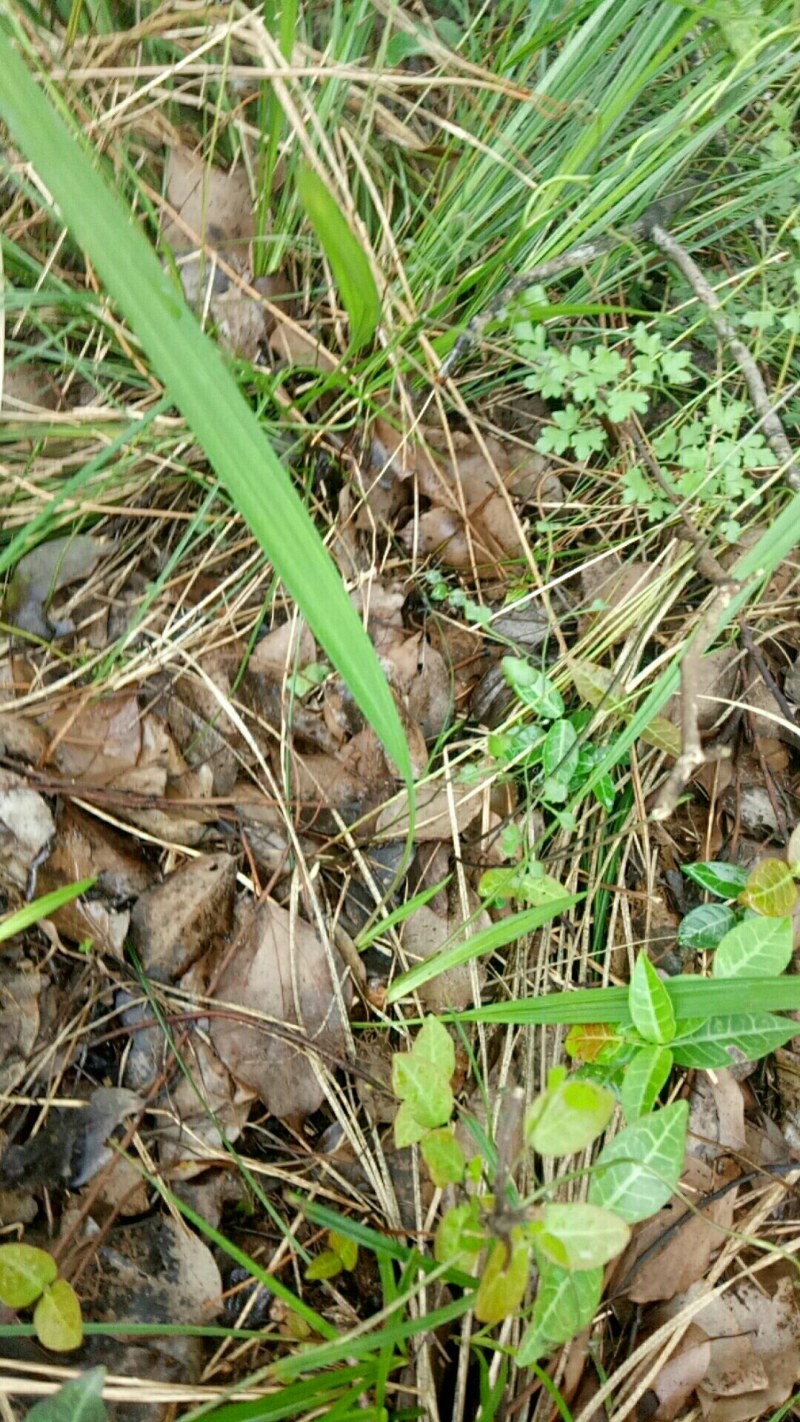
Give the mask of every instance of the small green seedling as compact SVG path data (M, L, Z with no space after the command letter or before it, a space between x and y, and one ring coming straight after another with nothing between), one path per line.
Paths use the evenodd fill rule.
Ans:
M58 1264L48 1251L22 1243L0 1245L0 1302L14 1310L34 1307L33 1322L37 1337L44 1347L59 1352L72 1350L80 1346L83 1340L83 1328L80 1302L71 1285L58 1275Z
M604 1266L624 1249L630 1237L629 1226L660 1209L677 1186L682 1168L688 1109L683 1101L636 1120L602 1149L593 1168L587 1202L571 1204L549 1199L551 1187L538 1188L528 1200L520 1200L512 1186L498 1183L499 1194L485 1188L486 1164L478 1155L468 1162L453 1126L455 1051L448 1032L437 1018L427 1017L410 1051L393 1055L393 1089L401 1104L394 1124L397 1147L418 1143L434 1184L462 1195L442 1216L435 1236L435 1260L470 1270L478 1279L474 1305L477 1320L486 1325L499 1323L522 1306L535 1264L538 1286L531 1322L518 1351L519 1364L533 1364L590 1322L601 1296ZM613 1093L595 1082L579 1080L558 1067L549 1073L547 1089L534 1101L524 1120L524 1146L537 1155L563 1158L585 1150L604 1130L616 1105Z
M328 1247L314 1258L306 1270L305 1276L307 1280L328 1280L336 1277L344 1271L351 1272L355 1269L358 1258L358 1243L331 1229L327 1235Z

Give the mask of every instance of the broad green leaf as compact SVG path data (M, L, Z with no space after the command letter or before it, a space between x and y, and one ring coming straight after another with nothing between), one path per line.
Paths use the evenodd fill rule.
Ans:
M672 1051L665 1047L654 1044L640 1048L626 1067L621 1090L621 1104L627 1121L631 1122L651 1112L661 1091L668 1079L673 1063Z
M679 1182L683 1165L689 1103L680 1100L642 1118L627 1127L604 1146L593 1169L589 1190L589 1202L607 1207L630 1223L635 1223L652 1215L667 1202Z
M629 1011L635 1027L645 1041L662 1045L669 1043L675 1035L675 1015L669 995L645 952L641 951L637 958L631 979L629 993Z
M787 967L792 955L793 947L792 921L789 917L779 918L748 918L726 934L717 947L713 962L713 978L747 977L752 978L771 978L780 975Z
M205 333L125 206L97 169L81 133L65 125L5 35L0 30L0 116L58 204L69 227L89 257L104 286L119 307L204 452L329 657L351 689L355 699L410 787L414 777L399 715L377 656L317 530L223 357Z
M553 720L563 715L564 709L563 697L550 679L528 661L521 658L507 656L502 659L501 666L505 679L520 700L538 713L544 719Z
M40 1296L44 1289L56 1279L58 1272L56 1261L50 1253L42 1249L25 1244L10 1244L0 1245L0 1300L13 1309L28 1307Z
M472 1256L480 1252L487 1240L479 1221L479 1202L474 1196L468 1203L462 1203L447 1210L437 1228L434 1246L435 1259L439 1263L453 1262L463 1255Z
M107 1412L102 1399L102 1393L106 1372L106 1368L101 1366L87 1370L73 1380L66 1383L55 1393L38 1401L26 1413L24 1422L106 1422Z
M757 1061L789 1041L798 1033L798 1023L766 1012L749 1014L739 1013L709 1018L695 1029L690 1036L677 1037L670 1045L676 1066L710 1070L736 1065L742 1061Z
M57 1352L69 1351L79 1347L83 1340L83 1329L80 1303L72 1286L65 1279L57 1278L43 1293L34 1310L33 1322L37 1337L43 1346Z
M416 1058L411 1054L395 1053L392 1062L392 1087L395 1094L407 1107L417 1122L427 1130L447 1123L452 1113L454 1103L452 1091L448 1081L434 1070L429 1062Z
M591 1322L601 1300L604 1272L602 1268L578 1272L568 1271L544 1261L540 1269L538 1290L531 1323L518 1348L516 1360L519 1366L528 1366L548 1355L557 1347L571 1339Z
M490 1324L498 1323L515 1311L521 1303L526 1290L529 1272L529 1247L519 1227L511 1230L509 1241L494 1240L482 1274L475 1300L475 1315L480 1322Z
M387 1005L391 1005L442 973L480 956L489 954L523 937L572 908L581 896L565 896L561 899L530 909L500 920L476 934L465 942L457 942L450 948L445 949L396 978L387 993Z
M452 1128L445 1126L430 1132L423 1137L421 1143L421 1151L435 1186L442 1188L449 1184L459 1183L463 1179L466 1163L462 1149L455 1137Z
M400 1104L394 1123L394 1133L395 1145L399 1150L419 1142L427 1132L429 1128L418 1121L409 1102L405 1101Z
M538 1254L562 1268L577 1271L601 1267L625 1248L630 1238L630 1229L620 1216L596 1205L575 1203L571 1204L550 1204L544 1207L541 1220L536 1221L529 1229L529 1235Z
M574 1154L589 1145L602 1131L613 1113L615 1100L611 1092L590 1082L567 1078L546 1091L533 1102L526 1116L524 1129L526 1143L540 1154L557 1157Z
M749 873L745 886L739 896L739 902L765 916L778 918L791 914L797 899L797 887L788 864L780 860L772 858L764 860Z
M704 889L723 899L735 899L745 886L748 877L747 870L740 866L721 861L707 861L682 866L682 872Z
M567 785L572 778L578 765L579 751L577 733L570 722L562 719L557 721L551 726L544 743L542 755L543 768L546 776L553 776Z
M305 1271L305 1277L307 1281L329 1280L338 1276L343 1270L343 1262L338 1253L328 1248L315 1257L307 1267Z
M699 906L688 913L683 919L678 929L677 940L679 946L699 950L715 949L724 935L734 927L737 921L736 909L728 905L713 903Z
M428 1063L434 1073L449 1082L455 1071L455 1048L450 1034L445 1026L434 1016L427 1016L412 1044L411 1055L415 1060Z
M611 1025L594 1023L574 1026L568 1034L565 1043L565 1050L573 1059L583 1062L607 1063L613 1060L624 1044L622 1036Z
M298 166L296 178L300 199L328 260L349 318L351 350L357 351L372 340L381 315L381 301L367 254L325 182L310 165L303 163Z

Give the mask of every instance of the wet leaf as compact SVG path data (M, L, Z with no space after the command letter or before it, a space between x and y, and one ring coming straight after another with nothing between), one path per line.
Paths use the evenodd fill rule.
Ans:
M449 1184L456 1184L462 1180L466 1164L464 1155L451 1127L446 1126L432 1131L423 1137L421 1143L421 1152L427 1165L433 1183L440 1189Z
M44 1291L34 1311L33 1321L37 1336L43 1346L57 1352L69 1351L80 1346L83 1340L83 1328L80 1303L74 1289L66 1280L58 1278Z
M450 1034L445 1026L435 1016L429 1016L425 1020L413 1043L412 1056L416 1059L430 1063L435 1072L449 1081L455 1071L455 1048Z
M590 1323L599 1304L603 1285L603 1268L583 1271L570 1271L544 1260L540 1269L538 1290L531 1325L525 1334L517 1351L517 1363L521 1366L528 1366L550 1353L558 1346L568 1341Z
M66 1383L53 1394L38 1401L25 1415L25 1422L106 1422L107 1411L101 1397L106 1374L106 1368L101 1366L87 1370L74 1379Z
M735 899L744 888L748 877L747 870L740 866L721 861L708 861L682 866L682 872L704 889L722 899Z
M797 1034L797 1023L767 1012L751 1014L735 1014L712 1017L697 1025L690 1035L676 1037L669 1046L676 1065L698 1069L710 1070L735 1065L739 1060L756 1061L782 1046Z
M434 1070L431 1063L407 1053L395 1053L392 1063L392 1088L396 1096L405 1103L416 1121L427 1130L449 1122L454 1104L453 1094L448 1081Z
M504 676L519 699L544 719L552 720L563 715L564 709L563 697L551 680L538 669L525 659L507 656L503 658L501 664Z
M673 1053L665 1047L654 1044L640 1048L626 1067L621 1090L621 1104L627 1121L631 1122L651 1112L661 1091L668 1080L673 1063Z
M551 1204L544 1207L542 1218L532 1226L529 1233L538 1254L562 1268L575 1271L597 1269L622 1252L630 1239L630 1228L618 1215L597 1205L577 1204Z
M736 910L729 905L717 904L699 905L688 913L682 920L678 930L677 941L679 946L699 950L715 949L722 938L737 922Z
M453 1207L446 1211L439 1223L436 1233L434 1251L437 1262L442 1263L453 1261L465 1255L469 1257L479 1253L485 1243L485 1234L479 1223L479 1205L476 1197L469 1201Z
M615 1100L611 1092L591 1082L565 1079L549 1089L533 1102L525 1121L525 1139L528 1146L543 1155L558 1157L572 1154L583 1149L601 1133L613 1113Z
M569 1056L578 1061L589 1063L593 1062L604 1063L612 1061L624 1044L624 1040L611 1025L599 1024L574 1025L570 1030L565 1041L565 1048Z

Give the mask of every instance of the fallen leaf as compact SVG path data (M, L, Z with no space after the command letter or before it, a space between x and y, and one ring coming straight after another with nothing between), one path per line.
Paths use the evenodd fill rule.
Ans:
M26 1074L28 1061L38 1037L40 1025L40 1001L44 983L43 977L28 960L23 959L12 966L5 958L0 958L0 1093L11 1092Z
M75 534L41 543L17 563L7 590L4 607L4 617L13 627L49 641L55 636L63 636L75 629L72 620L52 621L48 614L54 596L74 583L87 581L106 549L106 544L91 536Z
M47 713L40 718L40 723L55 741L51 757L63 775L86 786L105 787L115 783L123 773L137 766L142 747L141 721L137 695L129 693L105 697L79 706L69 706Z
M480 907L480 902L473 892L468 890L468 904L472 920L466 927L460 909L453 903L446 918L442 918L427 905L421 905L403 924L401 931L401 943L411 966L434 957L446 944L450 947L471 937L489 927L491 923L488 913ZM466 963L444 971L418 988L419 999L430 1012L459 1011L473 1005L475 990L473 985L476 973L479 984L485 975L485 966L479 962L476 966Z
M18 890L26 887L33 863L37 861L51 841L55 833L55 821L43 797L27 787L24 780L0 768L0 878Z
M131 915L131 935L147 977L163 982L174 981L205 953L218 951L233 926L233 910L237 863L231 855L219 854L198 857L190 861L138 898Z
M271 1113L283 1119L300 1120L318 1108L324 1098L324 1087L310 1059L316 1047L323 1052L322 1065L344 1056L346 1049L345 1029L331 976L330 960L340 974L340 959L331 944L329 956L312 927L298 918L293 923L288 912L276 904L266 900L254 909L247 926L240 936L236 953L216 984L215 997L219 1003L248 1009L246 1014L212 1018L210 1034L220 1057L238 1082L255 1091ZM353 992L347 979L340 984L344 1003L348 1008ZM269 1029L272 1021L284 1028L280 1034Z

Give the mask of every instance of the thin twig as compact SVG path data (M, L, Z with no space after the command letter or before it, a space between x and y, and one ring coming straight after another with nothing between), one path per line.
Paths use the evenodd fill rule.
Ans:
M785 472L786 481L793 492L800 492L800 471L795 461L792 449L779 417L776 413L753 355L740 339L713 289L684 246L675 239L660 222L654 220L644 234L681 272L689 283L695 295L707 308L710 320L721 341L727 342L746 382L752 403L756 411L768 442L779 464Z
M655 202L645 212L625 233L604 236L598 239L576 245L561 255L544 262L513 278L468 324L443 362L439 374L440 382L446 381L460 362L475 346L489 323L502 315L508 306L533 285L547 281L586 264L607 253L626 241L636 241L648 237L655 225L668 222L685 204L693 189L687 189Z

